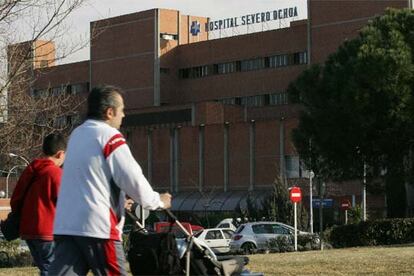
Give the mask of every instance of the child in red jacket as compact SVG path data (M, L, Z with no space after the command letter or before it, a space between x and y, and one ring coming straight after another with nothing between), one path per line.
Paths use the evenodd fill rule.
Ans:
M57 198L59 190L62 172L61 167L64 161L65 156L66 142L63 136L59 134L50 134L43 140L43 152L45 156L34 160L23 172L18 181L10 201L11 207L13 211L20 210L21 217L19 230L21 238L26 241L35 262L40 271L40 275L47 275L50 264L54 260L53 248L54 250L53 233L53 228ZM25 194L26 186L28 189Z

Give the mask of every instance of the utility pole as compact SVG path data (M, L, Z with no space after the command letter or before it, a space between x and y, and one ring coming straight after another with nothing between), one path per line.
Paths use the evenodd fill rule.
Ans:
M310 218L309 216L310 224L310 231L313 235L313 185L312 181L314 176L314 173L312 169L312 140L310 137L309 142L309 148L310 160L309 167L310 165L309 176L309 204Z
M366 206L366 166L367 168L366 163L364 160L363 167L363 183L362 196L363 214L363 221L366 221L367 217Z
M309 204L310 208L309 207L310 215L310 231L312 235L313 233L313 185L312 180L314 176L314 172L311 170L310 169L309 178L310 190L309 194L310 200Z
M311 51L312 39L311 20L311 0L307 0L307 64L309 69L311 65Z

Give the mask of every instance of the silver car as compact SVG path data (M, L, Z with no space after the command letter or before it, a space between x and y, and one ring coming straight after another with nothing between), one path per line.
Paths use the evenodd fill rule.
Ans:
M235 253L240 252L247 254L255 252L257 250L262 250L267 249L267 245L270 239L274 239L280 236L288 236L294 234L294 227L278 222L250 222L252 223L241 224L233 236L230 245L230 251ZM311 234L307 232L298 231L298 235L307 234Z

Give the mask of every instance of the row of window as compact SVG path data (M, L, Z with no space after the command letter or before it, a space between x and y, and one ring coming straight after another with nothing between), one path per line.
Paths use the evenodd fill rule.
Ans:
M64 94L71 95L75 95L89 91L89 83L79 83L75 84L71 84L63 85L55 87L51 87L44 89L35 89L31 91L31 96L37 98L42 98L50 96L56 96Z
M55 118L53 125L57 128L65 128L69 126L72 126L77 125L81 123L81 118L79 114L76 114L72 115L66 115Z
M307 63L307 52L306 51L302 52L298 52L289 54L283 54L265 57L261 57L252 59L235 61L224 63L206 65L179 69L179 78L185 79L198 78L213 75L226 74L230 73L251 71L264 69L267 68L275 68L287 66L292 65L299 65Z
M239 105L243 106L254 107L258 107L270 105L283 105L288 103L288 97L287 93L276 93L272 94L269 94L252 96L240 97L228 98L220 100L223 104Z

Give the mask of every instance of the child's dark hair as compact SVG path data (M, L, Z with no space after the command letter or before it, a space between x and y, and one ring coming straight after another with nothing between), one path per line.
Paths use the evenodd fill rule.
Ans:
M66 139L60 134L53 133L48 135L44 138L43 143L42 149L44 154L47 156L51 156L55 155L58 151L67 149L66 148Z

